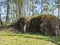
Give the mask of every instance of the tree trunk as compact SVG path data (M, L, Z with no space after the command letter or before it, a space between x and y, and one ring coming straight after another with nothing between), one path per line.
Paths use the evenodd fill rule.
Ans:
M9 0L7 0L7 10L6 21L7 23L9 20Z
M0 16L0 28L2 26L1 19L1 13Z
M58 0L58 18L60 18L60 0Z

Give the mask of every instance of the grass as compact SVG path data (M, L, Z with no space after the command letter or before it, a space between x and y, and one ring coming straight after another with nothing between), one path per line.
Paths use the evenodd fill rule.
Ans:
M6 34L2 34L2 35L0 35L0 45L58 45L57 43L59 43L59 41L56 38L53 37L49 37L49 36L43 36L38 34L28 34L28 33L20 33L20 34L8 34L6 33ZM54 41L56 41L54 42ZM56 43L55 43L56 42Z
M28 34L15 34L17 35L13 34L15 35L5 34L6 35L1 35L0 38L0 45L57 45L53 43L52 42L43 40L41 39L37 39L37 36L33 35L32 36ZM41 38L41 37L42 36L38 37ZM43 36L42 38L44 38ZM30 36L31 36L31 37L30 38Z
M54 37L46 36L40 34L36 34L24 33L20 33L16 34L16 33L10 31L11 29L12 28L8 29L4 29L0 30L0 45L59 45L60 43L60 39Z

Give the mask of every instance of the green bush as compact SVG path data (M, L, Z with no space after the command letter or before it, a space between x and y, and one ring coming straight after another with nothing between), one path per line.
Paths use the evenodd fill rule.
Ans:
M28 17L21 17L16 21L16 25L15 28L18 29L18 32L26 32L27 28L28 28L28 24L31 18L32 17L26 16Z
M44 15L46 14L42 15L41 13L41 15L31 18L30 24L30 28L29 32L33 32L33 33L37 32L47 35L55 35L53 36L57 35L59 35L55 33L58 31L58 27L57 29L59 22L59 21L57 17L53 15L48 14Z
M60 21L59 22L60 18L59 20L58 17L55 16L50 14L42 14L37 16L33 16L29 17L31 16L24 17L18 18L20 19L16 22L16 26L19 32L28 32L37 33L41 33L47 35L55 35L53 36L58 35L58 33L59 27L58 29L59 25L58 25Z

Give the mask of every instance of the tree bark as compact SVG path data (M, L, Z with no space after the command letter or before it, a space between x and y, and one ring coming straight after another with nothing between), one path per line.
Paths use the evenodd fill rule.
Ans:
M7 0L7 10L6 21L7 23L9 20L9 0Z

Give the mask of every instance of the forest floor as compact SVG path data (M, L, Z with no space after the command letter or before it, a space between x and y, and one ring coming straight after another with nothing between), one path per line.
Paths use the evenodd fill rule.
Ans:
M12 28L3 28L1 29L0 30L0 45L60 45L60 39L59 38L55 38L53 35L53 37L41 35L42 34L36 34L24 33L16 33L12 30L16 30Z

